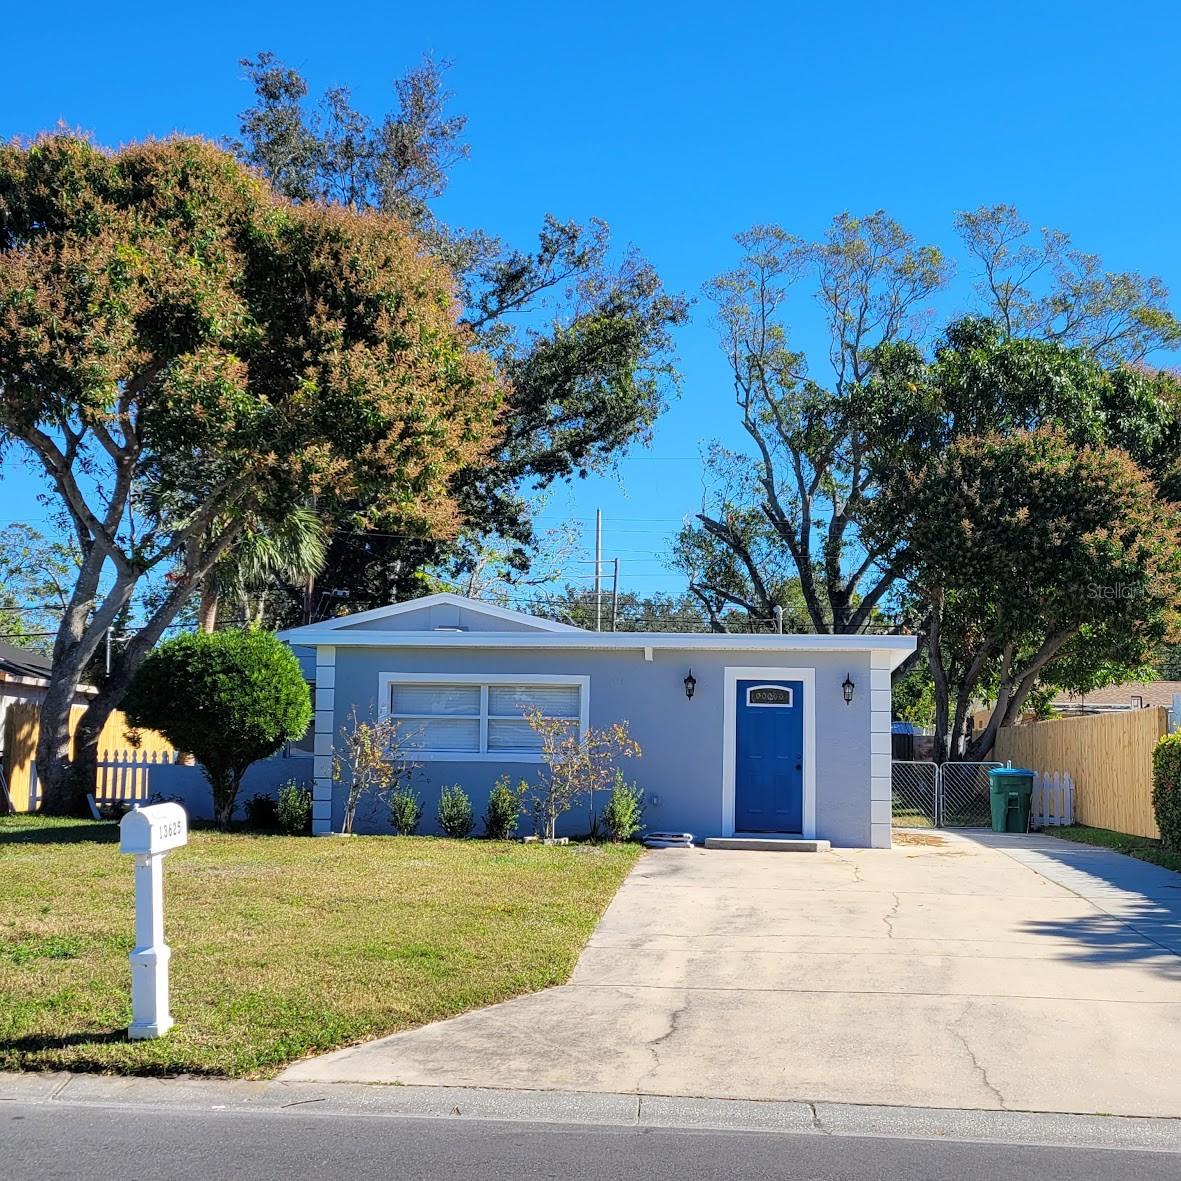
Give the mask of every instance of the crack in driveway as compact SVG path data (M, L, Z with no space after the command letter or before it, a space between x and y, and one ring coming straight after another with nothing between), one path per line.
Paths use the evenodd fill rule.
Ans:
M956 1021L948 1023L948 1030L962 1045L974 1069L984 1086L992 1093L1001 1109L1007 1109L1007 1104L1005 1098L990 1078L986 1069L980 1061L964 1033L957 1027L958 1023L966 1019L968 1011L965 1007Z
M864 877L860 865L850 858L834 850L830 850L831 854L842 863L848 865L853 871L853 880L854 884L864 884Z
M644 1091L644 1085L662 1067L661 1049L673 1036L680 1032L680 1023L689 1010L691 993L686 991L681 1001L670 1013L668 1019L668 1028L657 1037L647 1042L645 1047L653 1056L653 1064L637 1083L637 1090Z

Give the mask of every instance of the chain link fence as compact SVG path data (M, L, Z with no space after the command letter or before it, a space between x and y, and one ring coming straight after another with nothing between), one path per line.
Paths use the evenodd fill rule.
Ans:
M892 765L892 820L894 825L906 827L934 827L937 822L939 769L936 764L929 762L905 760L895 760Z
M989 770L1005 765L997 761L936 763L910 760L895 760L892 765L892 822L899 827L988 827L991 821Z
M940 767L940 825L946 827L988 827L991 823L989 772L992 768L1004 766L999 762L948 762Z

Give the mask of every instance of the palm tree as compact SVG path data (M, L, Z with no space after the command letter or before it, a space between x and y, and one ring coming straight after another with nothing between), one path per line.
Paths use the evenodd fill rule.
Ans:
M200 588L199 625L203 632L216 630L219 607L223 599L232 598L239 602L246 620L260 621L265 608L266 594L276 583L299 585L311 579L323 569L327 555L327 537L321 520L309 507L297 507L275 526L248 526L235 546L210 572Z

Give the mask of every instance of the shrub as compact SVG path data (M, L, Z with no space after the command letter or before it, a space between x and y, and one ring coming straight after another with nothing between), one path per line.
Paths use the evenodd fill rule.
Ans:
M444 835L455 838L467 838L471 833L475 824L474 812L470 798L459 783L442 789L437 816L437 822Z
M289 780L278 788L277 821L283 832L294 835L310 833L312 816L312 792L308 787L293 780Z
M522 802L528 789L528 783L522 778L515 787L511 787L508 775L502 775L497 780L490 794L483 820L485 835L488 839L501 840L510 839L516 832L522 810Z
M1171 851L1181 851L1181 732L1163 737L1155 748L1153 756L1153 789L1152 800L1163 847Z
M262 830L272 830L278 827L278 811L275 799L268 795L258 793L246 800L244 806L244 811L246 823L250 828Z
M348 724L342 729L333 754L333 779L346 785L346 793L342 831L351 834L357 805L362 796L371 793L387 797L404 786L416 765L409 760L407 743L402 736L397 721L387 716L368 721L361 721L355 705L350 711Z
M617 842L629 841L641 831L644 806L642 790L634 783L628 783L621 771L617 770L609 799L601 817L611 839Z
M215 820L224 829L232 817L242 777L250 764L273 754L286 742L303 736L312 720L309 692L293 652L272 634L259 631L228 630L214 633L185 634L164 642L147 656L134 676L123 706L131 726L158 730L178 749L194 755L212 788Z
M419 797L409 786L399 785L388 795L388 809L391 823L397 835L414 835L421 820L423 812Z

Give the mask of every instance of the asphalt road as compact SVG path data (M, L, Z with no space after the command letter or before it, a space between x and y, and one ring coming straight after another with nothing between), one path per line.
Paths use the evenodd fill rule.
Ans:
M8 1181L111 1179L126 1181L239 1181L346 1178L350 1181L393 1178L403 1181L621 1181L677 1181L799 1178L811 1181L943 1181L1025 1181L1176 1180L1181 1174L1181 1154L883 1138L597 1127L458 1120L149 1108L81 1107L13 1101L0 1106L0 1174Z

